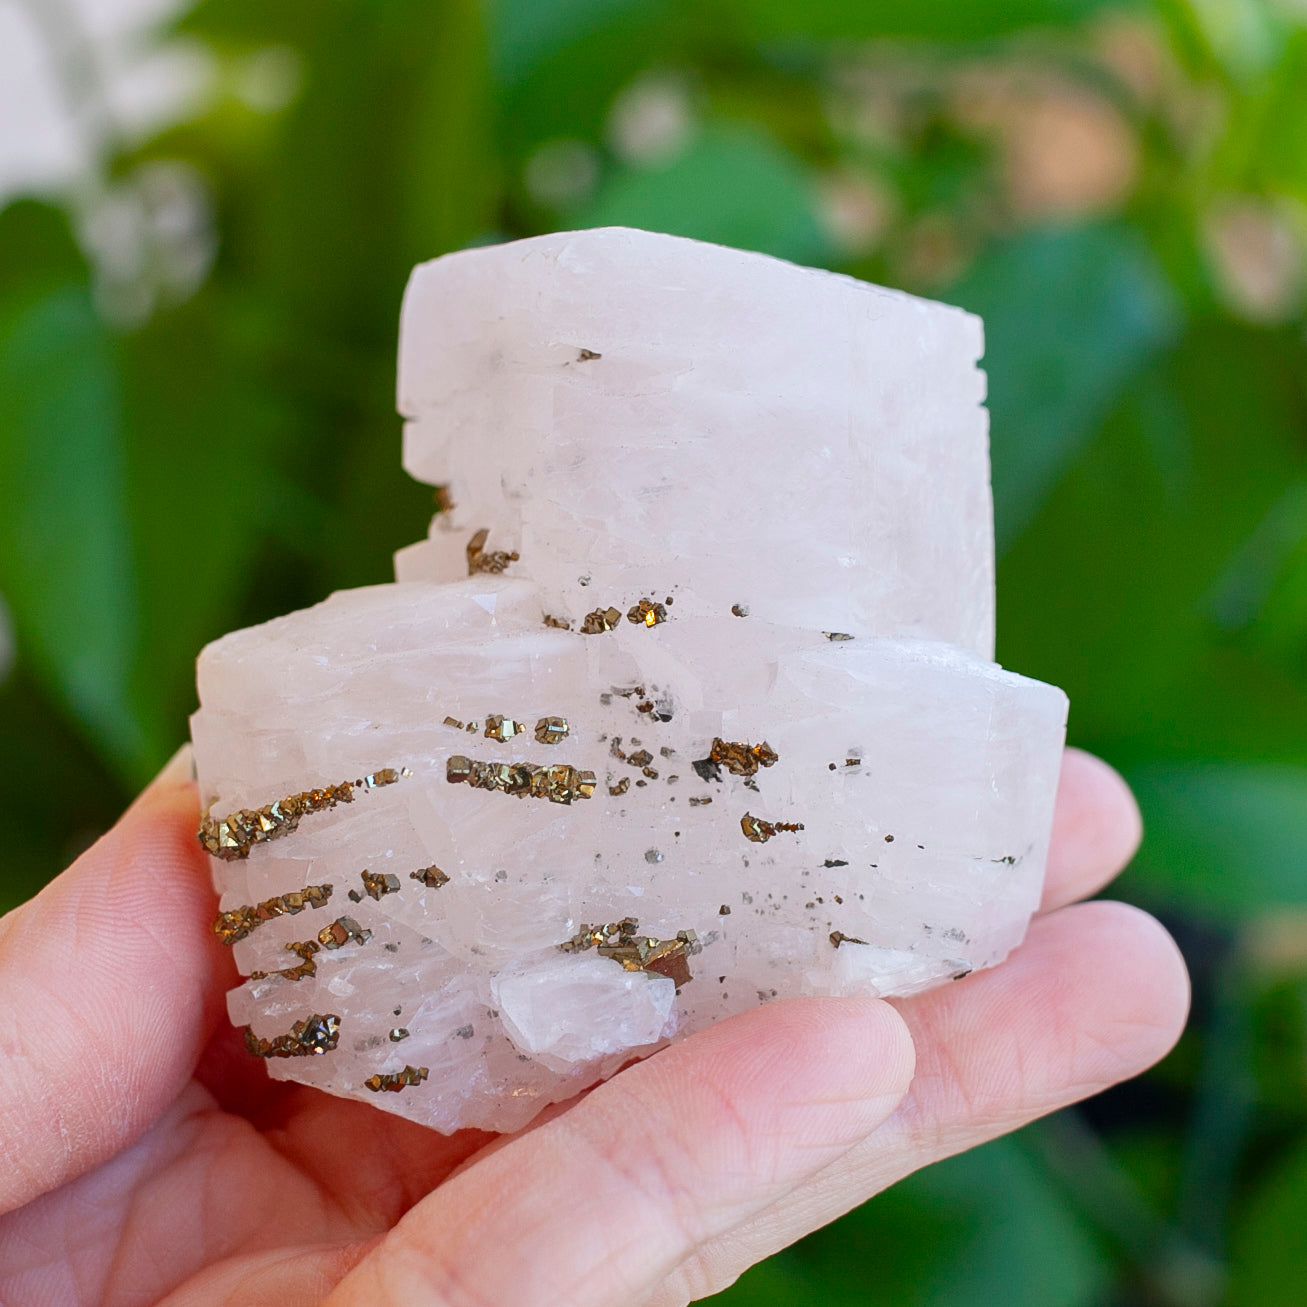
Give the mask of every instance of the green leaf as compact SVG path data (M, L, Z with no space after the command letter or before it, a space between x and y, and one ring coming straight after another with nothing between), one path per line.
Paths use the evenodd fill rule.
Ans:
M629 80L661 58L676 57L676 10L681 0L496 0L489 6L490 62L497 88L501 153L511 160L522 160L540 143L561 138L598 142L614 96Z
M806 1307L994 1307L1087 1307L1098 1302L1109 1278L1109 1266L1091 1236L1035 1162L1011 1140L1001 1140L923 1170L776 1258L777 1268L765 1264L714 1300L724 1307L762 1307L779 1302Z
M1072 698L1071 723L1076 742L1101 750L1120 765L1227 757L1307 765L1307 663L1288 649L1300 618L1281 591L1293 576L1293 550L1285 551L1281 519L1287 487L1303 480L1302 420L1307 354L1297 333L1254 330L1211 321L1193 324L1177 346L1157 354L1067 469L1038 518L1002 560L998 585L1000 650L1003 663L1062 686ZM1273 641L1263 619L1290 624ZM1258 619L1240 627L1241 611Z
M985 322L996 527L1000 550L1009 546L1036 517L1049 493L1129 382L1159 348L1172 339L1179 319L1174 299L1148 249L1132 231L1116 225L1053 228L1017 238L986 253L944 297L981 315Z
M1190 0L1182 5L1168 4L1161 6L1163 13L1174 14L1179 9L1189 39L1198 43L1208 64L1219 68L1244 92L1253 91L1261 78L1285 50L1287 37L1296 18L1288 8L1255 0L1223 0L1219 3Z
M1300 1307L1307 1278L1307 1242L1302 1235L1307 1226L1307 1148L1300 1142L1291 1154L1276 1165L1237 1218L1233 1234L1226 1307Z
M1307 643L1307 479L1300 479L1287 486L1232 557L1208 595L1206 606L1215 625L1246 651L1255 654L1282 673L1302 674L1302 651Z
M224 46L229 45L258 46L276 42L300 46L311 43L318 26L329 18L324 6L304 5L301 0L265 0L254 6L242 0L192 0L173 24L174 30ZM331 10L366 4L369 0L338 0Z
M430 59L417 72L406 132L412 143L401 165L401 202L406 207L408 246L424 259L466 245L493 226L499 177L494 155L487 38L480 0L445 0L440 7L441 22L429 39Z
M1187 909L1235 920L1273 907L1307 903L1307 876L1303 869L1307 846L1307 768L1248 762L1195 762L1139 767L1128 772L1144 814L1147 837L1123 884L1134 893L1165 905L1184 904Z
M0 290L6 303L86 280L86 265L74 242L66 216L56 208L33 200L20 200L0 210Z
M224 232L223 255L260 283L285 319L278 343L312 356L301 363L321 370L297 378L321 393L335 387L360 364L356 350L383 347L393 355L398 307L411 266L472 240L488 223L493 184L485 169L491 156L485 120L484 53L476 0L390 0L381 6L356 3L316 7L310 41L302 51L308 69L302 94L284 115L259 171L245 183L254 193L237 195L233 219Z
M803 1307L833 1307L839 1300L828 1293L821 1279L805 1267L792 1250L769 1258L750 1269L731 1288L707 1300L721 1307Z
M766 253L805 263L823 263L832 253L815 215L815 189L811 175L801 162L759 131L739 126L718 125L704 130L685 152L669 165L658 169L623 168L610 179L591 208L577 215L579 227L622 225L686 236Z
M648 0L491 0L489 7L494 34L493 66L497 81L504 87L519 84L543 63L598 32L629 20L641 10L651 7Z
M131 556L129 511L122 454L122 403L111 343L84 286L71 285L0 306L0 483L6 487L0 523L0 587L13 611L20 653L116 767L131 772L151 751L151 742L131 703L130 676L138 629L138 605Z
M1267 91L1259 103L1248 107L1255 122L1251 125L1247 175L1233 179L1236 185L1246 185L1270 192L1283 191L1301 201L1307 200L1307 98L1303 94L1303 87L1307 82L1307 30L1299 30L1284 46Z
M887 37L912 37L953 40L983 40L1037 26L1061 26L1078 23L1109 5L1107 0L992 0L982 5L956 0L821 0L733 0L732 6L762 38L797 37L813 40L842 40Z
M269 386L270 367L234 321L232 308L214 296L168 310L121 343L118 355L126 412L125 469L131 491L131 523L141 627L133 671L134 700L143 719L154 721L160 744L152 769L186 737L186 715L195 703L195 657L204 643L221 635L239 620L240 604L250 584L266 590L269 581L251 566L268 520L287 511L275 502L276 473L302 429L293 411Z
M5 832L4 852L0 859L0 916L34 895L117 819L135 787L105 769L101 756L61 703L57 705L30 667L19 666L0 687L0 752L21 782L0 787L0 826Z

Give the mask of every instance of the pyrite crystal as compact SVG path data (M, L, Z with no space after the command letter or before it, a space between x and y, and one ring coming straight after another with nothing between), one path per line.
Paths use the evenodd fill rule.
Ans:
M952 308L752 254L636 231L609 228L453 254L416 269L403 304L399 391L406 469L437 488L430 538L397 555L397 582L336 594L318 606L226 637L203 650L193 734L205 819L201 833L222 899L215 929L249 979L230 995L231 1015L269 1071L451 1131L466 1126L509 1131L663 1041L773 998L807 994L905 995L1000 961L1021 940L1042 882L1067 704L1060 690L1004 672L993 663L993 555L980 321Z

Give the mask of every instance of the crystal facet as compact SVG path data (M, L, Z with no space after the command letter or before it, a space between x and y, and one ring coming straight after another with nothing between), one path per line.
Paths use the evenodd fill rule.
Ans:
M339 593L318 606L221 639L202 653L193 739L222 914L214 926L249 979L229 996L230 1012L270 1071L445 1129L512 1129L664 1041L774 998L805 994L907 994L999 962L1020 940L1040 893L1065 721L1064 695L992 664L993 567L979 323L967 314L845 278L671 237L611 228L453 254L416 270L404 301L400 374L406 466L441 494L429 538L396 557L398 582Z

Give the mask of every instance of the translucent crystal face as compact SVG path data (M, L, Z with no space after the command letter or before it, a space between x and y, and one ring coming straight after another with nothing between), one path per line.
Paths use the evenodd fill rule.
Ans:
M957 311L736 251L622 230L562 235L446 257L416 271L406 301L400 357L409 469L447 486L430 539L397 559L398 583L338 594L315 608L228 636L203 651L193 734L222 913L215 926L249 979L230 995L231 1014L272 1073L367 1101L439 1128L512 1129L658 1043L759 1003L797 994L904 994L997 962L1019 942L1039 895L1067 704L1060 692L992 665L992 566L978 324Z
M458 579L471 567L533 577L548 613L595 624L615 605L614 623L636 600L659 603L672 581L686 586L678 612L721 613L745 603L754 617L815 630L937 639L992 657L994 616L992 532L981 325L972 315L842 277L720 247L637 231L610 229L557 235L449 256L416 269L407 292L401 335L399 401L406 423L403 461L412 476L444 487L449 505L426 545L400 555L398 578Z

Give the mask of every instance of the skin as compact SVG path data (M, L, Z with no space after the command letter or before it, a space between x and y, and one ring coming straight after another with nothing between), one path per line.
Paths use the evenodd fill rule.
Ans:
M721 1290L751 1265L916 1170L1139 1073L1170 1050L1187 1015L1188 981L1175 945L1151 917L1117 902L1084 903L1126 864L1141 837L1138 811L1122 780L1102 762L1072 749L1064 759L1044 903L1023 946L1002 966L908 1000L804 999L770 1004L673 1045L510 1137L467 1132L448 1138L368 1107L269 1079L228 1026L222 996L238 977L208 928L216 909L204 856L196 848L197 800L184 750L106 836L33 900L0 920L0 1302L7 1304L299 1304L602 1307L617 1302L672 1307Z

